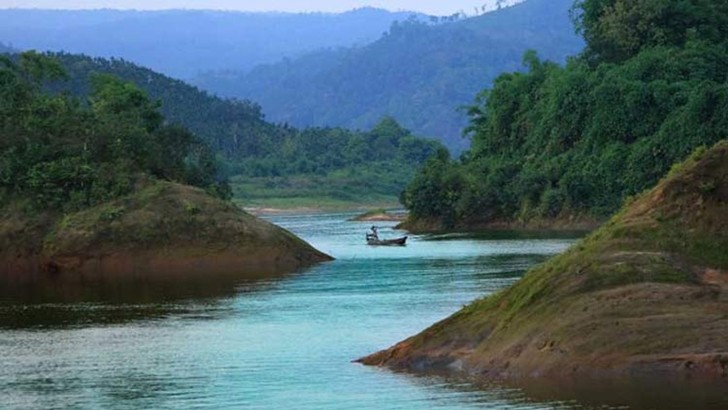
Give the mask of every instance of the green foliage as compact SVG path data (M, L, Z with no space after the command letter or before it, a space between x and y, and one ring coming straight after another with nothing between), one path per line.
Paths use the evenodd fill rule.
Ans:
M627 10L620 0L586 0L579 3L581 27L588 41L588 50L582 55L570 60L565 67L541 61L531 52L523 58L529 72L504 74L496 80L492 89L481 93L469 110L472 147L459 161L448 163L446 172L431 164L421 170L407 189L408 206L415 217L460 222L484 222L501 219L557 218L561 216L582 215L605 217L618 209L624 199L654 185L675 163L684 159L697 147L712 144L728 136L728 45L722 33L728 25L720 23L728 18L726 2L644 0ZM442 185L443 175L451 173L468 182L446 195L452 202L443 201L442 193L430 187ZM683 19L674 26L656 17L653 6L670 16L681 15ZM630 14L619 28L605 26L621 12ZM680 24L695 23L697 32L681 37ZM627 32L630 25L636 30L643 26L652 34ZM618 39L618 35L636 35L642 40Z
M190 215L196 215L200 213L201 209L195 204L189 203L185 203L185 211Z
M455 215L454 209L464 185L464 181L462 176L453 165L447 150L441 147L436 154L426 162L424 167L411 183L402 196L401 201L415 215L422 218L442 218L446 224L451 224Z
M666 46L683 47L688 41L706 41L715 43L722 42L728 34L728 5L725 1L705 0L578 0L575 6L577 27L584 35L588 44L587 55L600 61L623 61L636 55L642 50L658 46Z
M372 191L388 196L397 196L417 169L440 146L435 142L415 137L390 117L385 117L369 132L351 131L339 128L312 128L299 130L285 124L275 125L265 121L260 106L249 101L225 100L207 94L186 84L124 61L97 59L67 54L50 54L60 61L69 73L70 82L48 84L47 88L57 94L67 90L79 96L98 94L99 85L104 85L108 92L122 97L115 101L119 108L91 99L94 110L115 119L118 115L113 113L121 108L125 115L144 120L134 123L127 121L129 130L117 129L117 133L127 132L136 135L135 130L141 128L157 129L159 117L151 114L161 111L169 123L178 124L196 134L205 144L194 144L194 136L179 126L165 126L155 131L155 140L135 141L133 146L120 147L136 157L164 145L168 155L149 158L153 161L146 165L155 176L176 180L184 180L199 186L207 187L210 192L223 197L230 197L233 193L224 185L217 184L215 169L228 177L239 176L256 180L249 187L260 187L259 180L295 179L300 176L310 180L321 180L323 184L336 184L340 173L357 173L367 182L355 185L347 193L364 198ZM259 198L264 189L254 192L247 189L236 191L246 199ZM139 89L129 84L109 79L109 75L132 82L147 92L154 100L139 94ZM306 195L308 188L298 193Z
M396 205L397 195L414 175L416 168L412 166L404 166L394 161L374 161L323 173L295 174L280 176L262 176L258 177L238 176L231 178L231 183L235 192L235 198L241 198L244 205L252 205L268 207L306 207L349 208L370 205L386 204L390 206Z
M123 207L110 207L100 212L100 219L103 221L112 221L117 219L123 215L125 211Z
M440 145L435 142L417 138L401 127L392 118L385 117L371 132L355 132L339 128L311 128L291 133L281 140L278 150L249 157L243 162L234 162L230 164L232 174L254 177L277 177L306 174L325 175L338 170L353 172L375 173L381 178L386 178L385 173L401 176L411 176L416 168L432 155ZM397 193L404 187L403 183L392 193Z
M503 72L518 69L521 56L526 49L537 49L541 55L556 61L564 61L567 56L582 49L583 43L570 26L568 11L574 0L530 0L518 5L472 18L434 18L429 25L419 18L396 23L380 40L364 46L321 50L277 63L259 66L248 72L208 72L195 79L195 84L224 96L251 98L260 103L272 119L301 126L341 126L354 129L370 129L382 116L390 115L418 135L436 137L454 152L461 152L469 144L460 134L468 119L458 108L469 103L476 92Z
M198 139L184 129L165 125L157 103L151 102L142 90L131 84L107 75L93 77L93 89L86 104L69 96L44 94L40 89L48 81L57 81L66 76L57 60L29 51L11 60L3 57L0 63L0 134L0 189L8 196L30 198L39 209L78 210L131 192L135 178L141 174L200 186L224 193L227 183L218 178L213 155Z

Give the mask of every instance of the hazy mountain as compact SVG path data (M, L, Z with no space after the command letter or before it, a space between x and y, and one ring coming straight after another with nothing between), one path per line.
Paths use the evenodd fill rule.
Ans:
M9 9L0 10L0 41L19 49L33 49L87 54L93 56L123 58L178 78L188 78L205 71L234 68L244 72L258 64L275 62L285 57L292 57L324 47L334 47L366 44L379 38L394 21L405 19L413 14L408 12L394 13L378 9L366 8L340 14L313 13L303 14L223 12L215 11L129 11L107 10L68 11Z
M583 42L574 32L568 13L574 0L530 0L515 6L459 21L433 24L412 20L396 24L379 40L366 46L319 51L297 58L255 68L250 73L229 71L203 75L193 82L199 86L224 96L249 98L259 102L270 119L300 126L323 125L368 129L384 115L390 115L417 134L437 137L457 152L469 144L460 135L466 121L465 113L456 111L458 107L471 103L476 93L489 84L499 73L522 69L521 61L525 50L536 49L541 57L561 62L582 48Z
M11 47L7 45L0 42L0 53L11 53L16 51Z

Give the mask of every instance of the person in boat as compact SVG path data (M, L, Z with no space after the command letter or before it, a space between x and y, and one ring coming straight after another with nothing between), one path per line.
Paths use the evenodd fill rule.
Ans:
M367 238L376 239L374 240L379 240L378 233L378 228L375 226L370 227L371 231L370 233L367 233Z

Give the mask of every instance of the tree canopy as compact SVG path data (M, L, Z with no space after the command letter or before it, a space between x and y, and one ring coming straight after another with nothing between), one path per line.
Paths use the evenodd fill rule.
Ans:
M524 51L533 48L547 58L562 62L570 55L582 50L583 42L575 33L569 22L569 10L574 0L530 0L515 6L470 18L434 18L430 24L421 19L412 19L394 24L381 39L365 46L327 49L284 60L274 64L258 66L249 72L226 71L205 73L194 79L195 84L224 96L253 99L262 105L271 119L299 126L339 126L355 129L370 129L385 115L391 116L418 135L436 138L457 153L468 147L468 141L460 134L468 118L459 108L468 104L476 92L504 72L520 69L520 59Z
M577 20L587 39L587 50L563 66L538 59L535 53L527 53L524 59L528 72L504 74L497 79L491 89L481 92L469 111L472 148L457 161L442 158L428 162L402 196L415 217L437 219L447 226L507 219L556 218L583 215L601 218L617 210L626 198L654 185L675 163L682 160L698 147L712 144L728 136L728 44L723 34L728 16L728 3L696 0L640 0L627 3L620 0L583 0L576 4ZM422 190L444 184L445 188Z
M329 185L350 185L347 196L373 192L395 198L402 190L415 171L440 146L437 142L416 137L390 117L381 118L370 131L355 131L334 127L298 129L285 124L274 124L266 120L259 105L251 101L218 98L189 85L126 61L115 59L109 60L62 53L53 53L48 56L59 61L68 74L66 80L47 83L44 88L58 95L68 92L84 99L95 92L95 83L109 75L131 82L148 93L152 105L157 104L167 123L180 125L190 130L209 147L222 165L221 171L232 180L246 183L258 178L261 185L287 185L288 179L301 177L308 180L324 180ZM263 194L264 189L258 187L236 192L242 197ZM126 98L135 100L131 94ZM120 89L121 94L129 94Z
M229 197L230 191L226 181L220 178L213 153L198 138L183 128L165 124L157 103L150 100L144 92L134 85L107 75L93 77L93 90L85 101L68 95L54 95L42 91L43 84L65 78L67 74L55 59L33 52L25 52L14 58L0 57L0 187L2 200L21 197L30 199L33 205L41 209L78 210L131 192L136 179L141 175L199 186L220 197Z
M575 4L575 21L579 30L584 36L588 44L587 55L595 58L599 61L620 62L635 56L644 49L661 46L676 47L683 47L690 41L722 42L728 34L728 2L710 0L579 0Z

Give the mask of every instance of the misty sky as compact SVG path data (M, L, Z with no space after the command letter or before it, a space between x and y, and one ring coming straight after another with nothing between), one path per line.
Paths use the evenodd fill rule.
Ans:
M437 15L450 15L462 10L469 14L473 13L473 8L485 5L493 6L496 0L0 0L0 8L38 8L61 9L85 9L108 8L131 9L169 9L176 8L237 10L252 11L288 11L292 12L313 11L341 12L364 6L371 6L395 10L412 10Z

